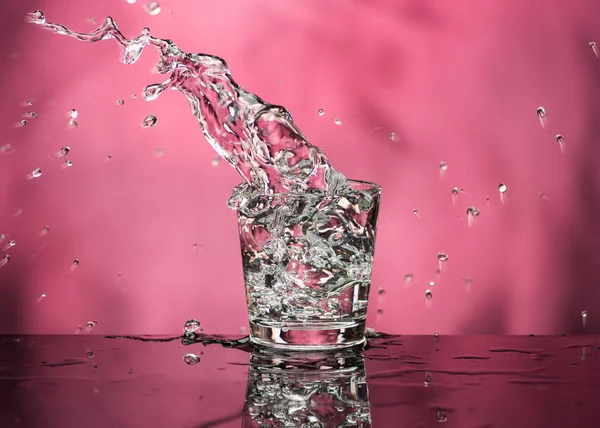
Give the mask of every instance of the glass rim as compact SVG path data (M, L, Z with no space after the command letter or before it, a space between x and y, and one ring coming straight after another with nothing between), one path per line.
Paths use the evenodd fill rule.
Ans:
M294 197L306 197L317 193L321 193L330 196L344 196L339 193L333 193L326 191L320 191L320 189L316 189L320 192L289 192L267 193L262 192L252 193L256 197L277 197L281 196ZM350 184L352 183L365 185L367 188L361 190L373 194L381 194L382 190L381 186L373 182L369 181L353 179L346 179ZM237 187L246 184L247 186L248 182L244 182L235 187ZM358 191L360 190L354 189L352 189Z

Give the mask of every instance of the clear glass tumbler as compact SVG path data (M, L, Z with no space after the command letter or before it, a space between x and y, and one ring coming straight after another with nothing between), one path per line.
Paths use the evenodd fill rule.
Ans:
M305 193L255 194L238 209L238 222L250 328L250 338L254 344L290 349L313 350L346 347L363 344L373 261L381 188L373 183L349 180L352 193L334 194L318 191L309 191Z

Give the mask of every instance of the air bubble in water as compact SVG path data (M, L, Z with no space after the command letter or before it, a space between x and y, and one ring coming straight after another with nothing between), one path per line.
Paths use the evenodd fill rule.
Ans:
M74 260L70 269L72 273L77 267L78 267L80 263L79 259L74 259Z
M341 125L342 123L341 119L340 118L336 118L335 117L334 122L337 125Z
M391 132L389 137L391 141L397 141L398 137L396 133L395 132Z
M583 324L584 329L585 328L587 324L587 315L588 315L586 310L583 310L581 313L582 320Z
M125 102L124 99L119 99L115 102L119 105L124 105Z
M36 303L38 303L38 304L46 297L46 293L41 293L40 298L39 296L37 300L36 299Z
M6 265L9 261L10 260L10 256L7 254L5 254L0 261L0 268L1 268Z
M190 365L194 365L200 362L200 358L198 355L191 353L187 353L189 354L185 354L183 358L186 364Z
M185 324L183 328L183 330L186 336L187 335L194 334L196 330L200 329L200 322L194 319L189 319Z
M564 144L565 140L563 136L561 134L557 134L556 136L556 140L558 143L560 147L561 153L564 153Z
M44 13L39 10L37 10L33 12L31 16L32 22L38 24L44 24L45 22L45 18Z
M325 112L324 109L320 108L322 109L318 109L318 114L319 116L323 116Z
M155 126L157 122L157 118L153 115L149 115L143 120L142 125L145 128L153 127Z
M162 11L161 10L160 4L156 1L151 1L147 3L145 7L147 12L151 15L153 16L158 14Z
M537 116L539 119L543 129L545 127L547 123L547 116L545 108L540 106L540 107L537 108Z
M32 111L29 112L24 115L26 117L33 118L37 118L39 116L36 112Z
M589 43L589 46L592 50L595 56L599 59L600 59L600 52L597 46L596 42L593 41Z

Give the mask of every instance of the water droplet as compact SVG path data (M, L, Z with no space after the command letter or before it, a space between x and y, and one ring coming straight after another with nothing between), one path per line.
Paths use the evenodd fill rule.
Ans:
M79 259L74 259L73 263L70 269L72 273L77 267L78 267L80 263Z
M581 313L582 320L583 324L584 329L585 328L587 324L587 315L588 315L586 310L583 310Z
M39 116L36 112L32 111L31 111L27 113L26 112L26 117L35 118L37 118Z
M39 178L42 174L42 170L39 168L37 168L33 170L27 177L29 179L35 178Z
M10 256L7 254L3 256L1 260L0 258L0 268L1 268L6 265L9 261L10 260Z
M94 327L96 323L97 322L92 321L88 321L86 325L86 333L88 333L89 334Z
M222 158L219 155L212 160L211 164L216 167L217 166L221 163Z
M45 17L42 11L38 10L37 10L33 12L31 16L32 22L38 24L44 24L45 22Z
M547 116L545 108L540 106L540 107L537 108L537 116L539 119L543 129L545 127L547 123Z
M50 231L50 227L46 225L46 227L45 225L40 233L40 236L42 236L46 234Z
M341 119L340 118L336 118L335 117L334 122L337 125L341 125L342 123Z
M189 354L185 354L183 358L186 364L190 365L194 365L200 362L200 358L198 355L191 353L187 353Z
M159 147L156 151L156 156L160 158L161 157L164 155L164 149L160 148Z
M38 302L38 304L46 297L46 293L41 293L41 294L36 301L37 304Z
M442 423L443 423L447 422L448 418L447 415L441 412L437 412L436 418L437 422Z
M34 103L33 100L27 100L26 103L27 106L33 106Z
M2 251L5 251L15 246L16 245L16 241L14 240L10 240L2 249Z
M94 356L94 352L90 350L86 353L86 354L88 358L93 358Z
M507 189L507 186L505 184L501 183L502 184L499 184L498 188L500 193L505 193Z
M183 328L185 335L193 334L197 330L200 328L200 322L194 319L189 319L185 324Z
M76 109L72 109L67 113L67 117L68 116L73 119L77 119L78 117L78 111Z
M479 211L476 207L472 206L470 207L468 207L466 211L468 218L468 223L470 227L475 219L473 218L479 216Z
M427 289L425 295L427 300L431 300L432 298L432 293L430 289Z
M160 13L161 9L160 4L156 1L151 1L146 4L146 10L150 15L154 16Z
M446 171L448 168L448 166L446 162L442 161L441 160L439 167L441 172Z
M135 4L136 2L136 0L128 0L126 1L130 4Z
M434 287L435 286L435 282L434 281L430 281L429 284L430 287Z
M124 105L125 102L124 99L119 99L115 102L119 105Z
M444 262L448 260L449 256L445 253L440 252L439 254L438 252L438 259L440 262Z
M378 309L377 312L378 315L382 315L383 313L383 309Z
M23 127L27 125L28 123L28 121L24 119L21 120L15 124L15 127Z
M71 167L73 164L74 163L70 160L66 160L64 164L63 164L61 168L64 169Z
M563 136L561 134L557 134L556 136L556 140L559 144L561 152L562 153L564 153L564 144L565 140Z
M110 154L106 156L105 161L108 161L112 159L112 154L111 156Z
M425 374L424 385L425 387L429 386L432 381L432 376L430 372L426 372Z
M389 136L390 140L393 141L397 141L398 137L396 133L395 132L391 132Z
M75 119L71 118L68 123L71 128L77 128L79 126L79 122Z
M323 116L325 112L324 109L320 108L322 109L318 109L318 114L319 116Z
M414 208L413 213L416 217L420 219L420 214L418 210L416 208L415 210Z
M600 59L600 52L597 46L596 42L593 41L589 43L589 46L592 50L595 56L599 59Z
M57 152L56 152L54 156L59 157L63 157L67 155L70 151L70 147L66 146L64 147L63 147Z
M413 275L409 273L410 274L406 274L404 278L405 282L407 285L411 283L413 280Z
M143 120L142 125L144 128L153 127L155 126L157 122L157 118L153 115L149 115Z
M381 288L378 289L378 294L380 295L384 295L386 293L385 289Z

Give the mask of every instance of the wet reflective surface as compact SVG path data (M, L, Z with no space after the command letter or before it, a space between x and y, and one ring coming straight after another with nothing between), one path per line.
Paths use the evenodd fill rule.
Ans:
M596 426L600 418L596 400L600 393L600 336L553 337L461 336L382 336L370 339L365 350L344 351L337 354L273 354L251 348L244 339L189 334L187 338L117 338L82 334L70 336L0 336L0 427L188 427L293 426L434 427L583 427Z

